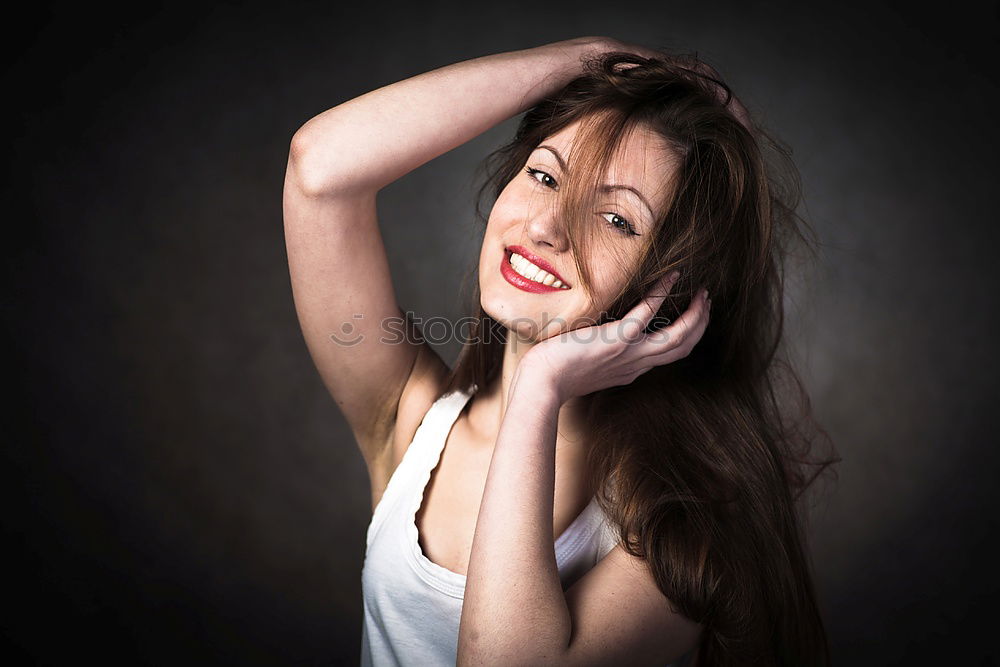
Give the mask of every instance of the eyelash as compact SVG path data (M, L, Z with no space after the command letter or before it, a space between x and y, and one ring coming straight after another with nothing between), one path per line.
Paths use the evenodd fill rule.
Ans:
M540 185L554 189L558 189L558 185L552 177L546 172L530 167L526 167L525 171L534 181ZM631 236L639 236L630 222L622 216L612 212L601 213L602 216L609 215L622 221L625 225L621 227L615 224L612 220L608 220L608 224L621 233ZM535 176L541 174L551 180L552 185L544 183Z

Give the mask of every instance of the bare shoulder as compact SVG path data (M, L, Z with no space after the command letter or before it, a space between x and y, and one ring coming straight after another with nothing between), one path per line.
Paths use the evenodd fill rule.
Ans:
M393 472L400 462L420 423L430 407L444 391L449 370L447 366L431 346L425 342L420 345L414 365L401 393L394 420L394 426L385 445L378 456L372 460L369 469L372 497L372 509L377 505Z
M613 664L619 662L640 665L662 665L677 660L697 646L702 627L673 608L671 601L660 590L646 561L630 555L619 543L602 560L567 590L566 597L573 624L573 640L569 648L570 664Z

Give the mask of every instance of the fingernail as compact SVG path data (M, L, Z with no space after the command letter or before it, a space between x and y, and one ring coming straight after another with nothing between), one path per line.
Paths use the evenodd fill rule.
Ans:
M705 288L704 291L704 297L706 301L710 299L708 299L709 295L709 292L707 288Z
M679 271L675 270L670 274L669 278L670 282L676 282L680 275Z

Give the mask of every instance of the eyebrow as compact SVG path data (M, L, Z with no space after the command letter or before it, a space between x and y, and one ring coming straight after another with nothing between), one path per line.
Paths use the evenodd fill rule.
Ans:
M655 218L652 207L640 191L632 186L626 185L610 185L606 184L601 187L602 191L621 190L626 190L631 192L636 195L649 211L651 217ZM567 171L567 164L557 149L548 145L539 145L536 149L543 149L548 151L553 154L563 171Z

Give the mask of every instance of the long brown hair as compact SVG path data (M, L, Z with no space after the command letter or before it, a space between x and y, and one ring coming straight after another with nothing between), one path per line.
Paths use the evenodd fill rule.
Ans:
M829 665L829 650L807 556L801 493L838 458L814 458L815 443L829 436L812 420L808 396L788 359L782 338L785 262L795 248L804 248L814 256L814 235L796 211L800 200L798 177L787 148L751 122L731 113L729 87L688 56L648 59L625 53L608 53L590 60L583 74L524 114L513 140L486 159L487 177L479 194L499 195L541 141L578 120L581 124L574 145L574 159L560 203L582 282L589 283L587 213L593 210L596 187L621 139L638 128L651 129L664 139L677 161L666 204L630 278L603 315L619 319L663 276L677 268L682 274L658 315L670 319L682 314L699 286L708 286L713 303L710 325L689 357L648 371L629 385L606 389L587 396L589 472L603 510L618 529L623 548L648 562L659 588L680 613L704 626L699 653L700 665ZM486 386L500 371L505 331L479 305L478 288L470 290L477 323L450 376L449 389Z

